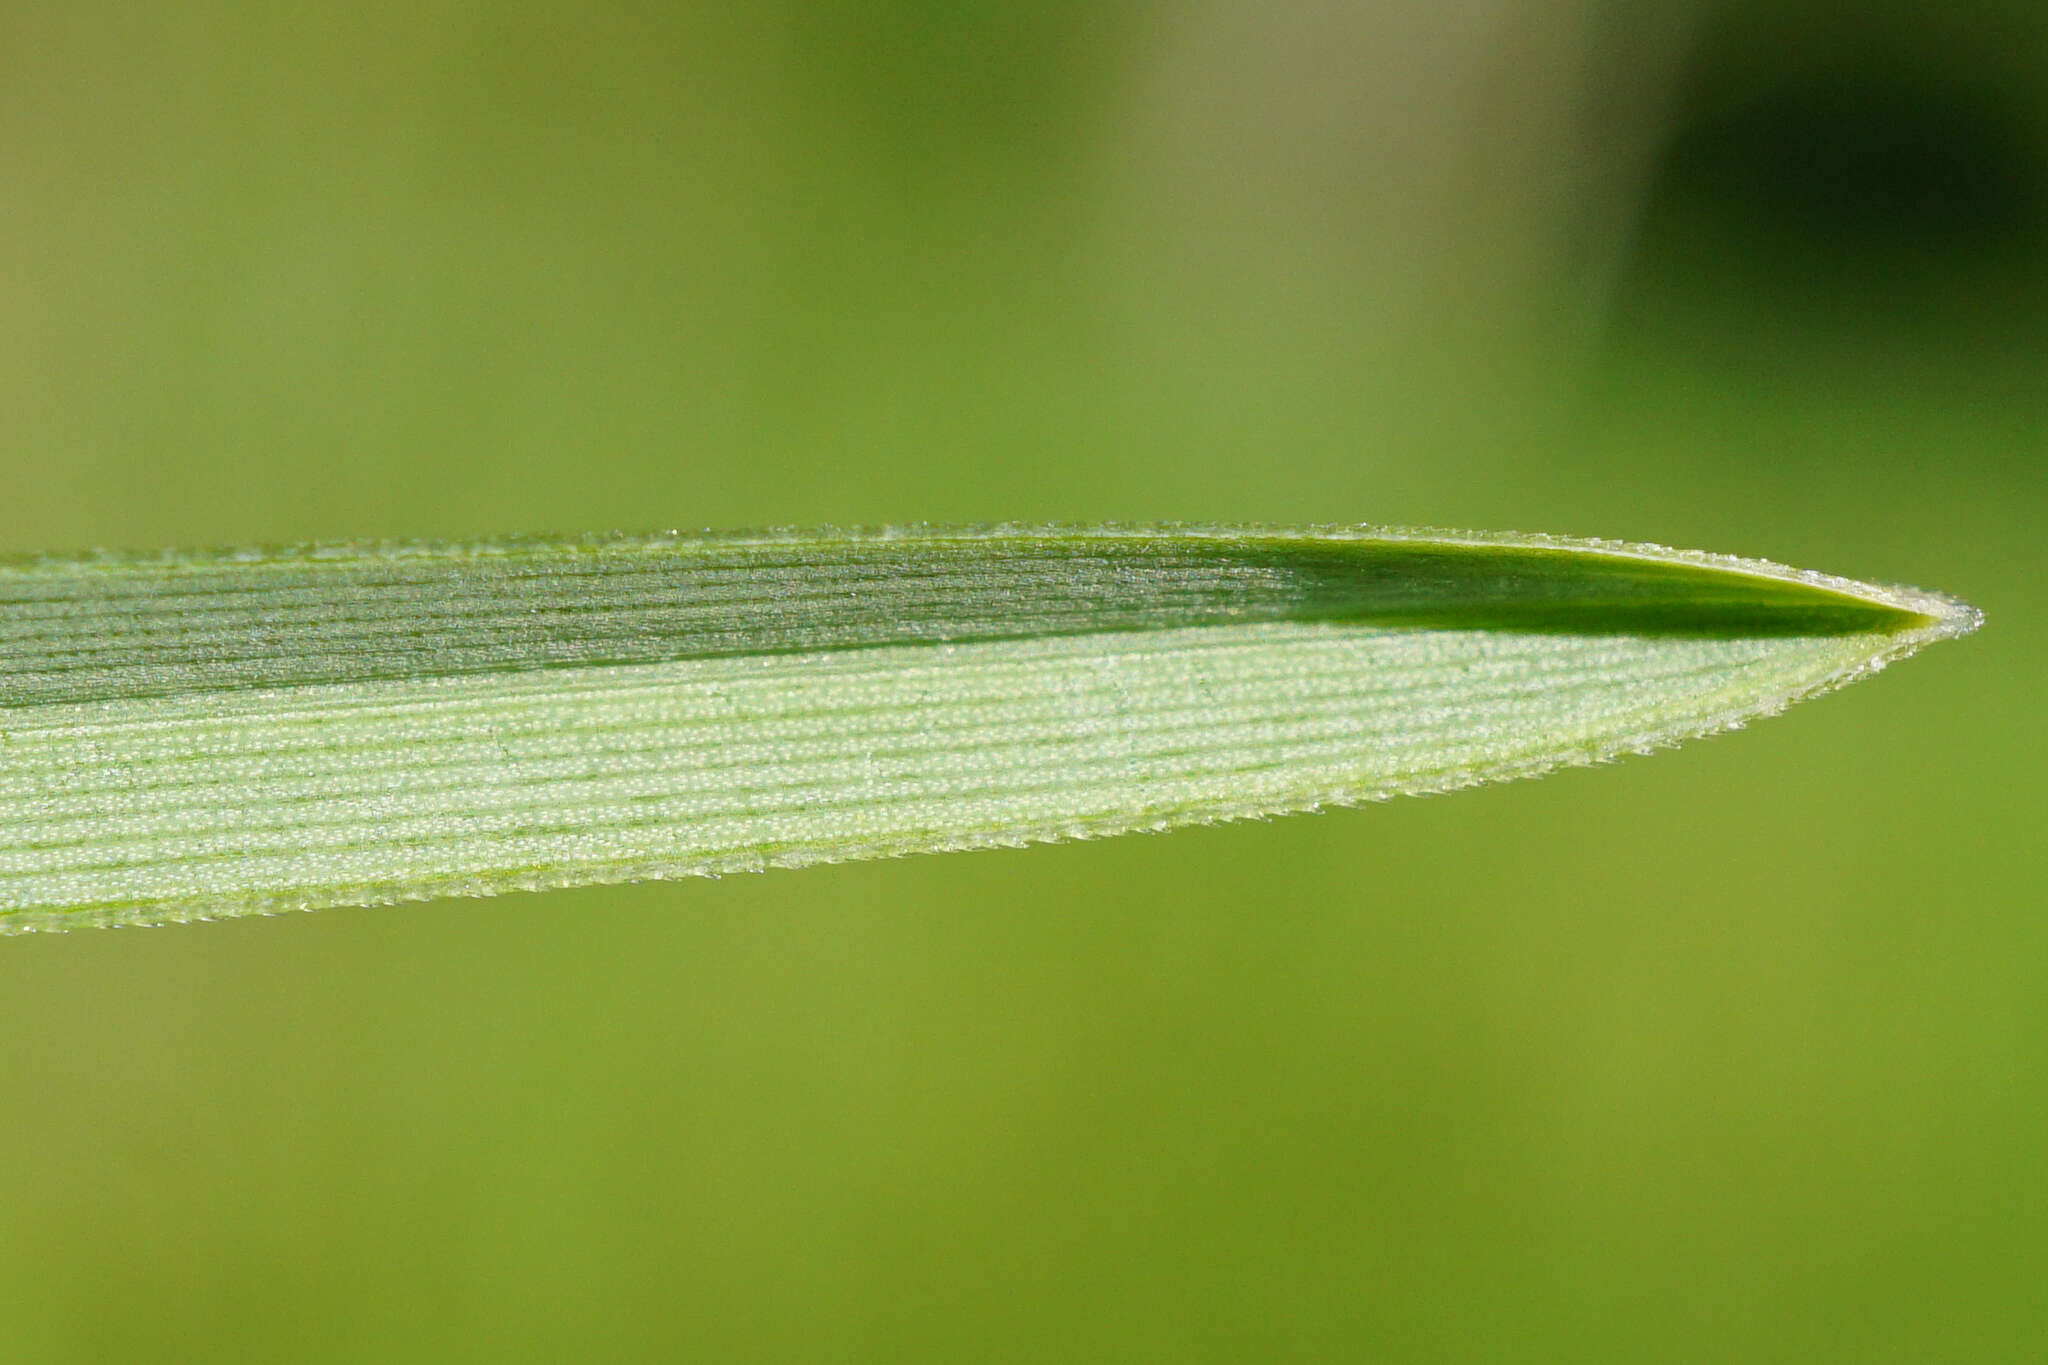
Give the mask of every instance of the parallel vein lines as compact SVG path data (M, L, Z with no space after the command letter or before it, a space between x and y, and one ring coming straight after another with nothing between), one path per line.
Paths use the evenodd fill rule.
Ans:
M891 536L749 543L714 540L312 550L265 560L0 564L0 931L135 922L770 866L1151 828L1451 787L1607 757L1722 728L1845 680L1969 622L1946 600L1632 548L1621 553L1528 542L1259 531ZM1373 625L1376 612L1419 607L1450 625Z

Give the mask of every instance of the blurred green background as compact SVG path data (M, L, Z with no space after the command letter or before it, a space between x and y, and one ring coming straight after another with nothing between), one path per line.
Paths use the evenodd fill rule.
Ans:
M0 550L934 519L1376 521L1646 538L1953 590L1988 611L1982 634L1744 734L1552 780L1320 816L1023 851L0 944L0 1359L11 1361L789 1360L2014 1360L2048 1354L2048 967L2042 529L2048 517L2048 16L2037 3L1691 4L769 0L743 7L415 0L345 6L19 0L0 23Z

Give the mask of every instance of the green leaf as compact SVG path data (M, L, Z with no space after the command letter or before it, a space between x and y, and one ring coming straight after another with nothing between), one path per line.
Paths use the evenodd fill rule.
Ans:
M0 564L0 932L147 923L742 870L1145 830L1453 788L1641 751L1742 724L1979 624L1972 608L1938 595L1651 546L1382 528L992 528L324 546L275 551L24 559Z

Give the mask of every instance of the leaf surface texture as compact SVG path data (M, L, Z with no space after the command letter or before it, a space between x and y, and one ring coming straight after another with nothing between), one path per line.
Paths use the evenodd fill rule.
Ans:
M0 932L185 919L752 869L1153 829L1452 788L1608 758L1735 726L1976 626L1976 612L1947 597L1653 546L1379 528L995 528L310 547L192 555L47 557L0 564Z

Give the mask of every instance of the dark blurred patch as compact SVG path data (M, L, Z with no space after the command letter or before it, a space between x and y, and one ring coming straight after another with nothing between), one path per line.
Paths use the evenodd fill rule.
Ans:
M1809 239L1836 252L1950 250L1993 245L2027 234L2036 224L2040 171L2007 111L1969 87L1945 87L1836 71L1768 94L1727 116L1694 126L1673 150L1665 171L1673 191L1717 201L1766 235Z
M2039 107L2010 71L1962 60L1948 45L1930 41L1923 50L1845 44L1784 59L1734 33L1702 63L1689 109L1663 159L1650 203L1637 270L1690 277L1686 283L1757 291L1778 303L1866 313L1902 304L1917 313L1946 294L2011 303L2013 285L2038 283L2048 234L2048 162Z

